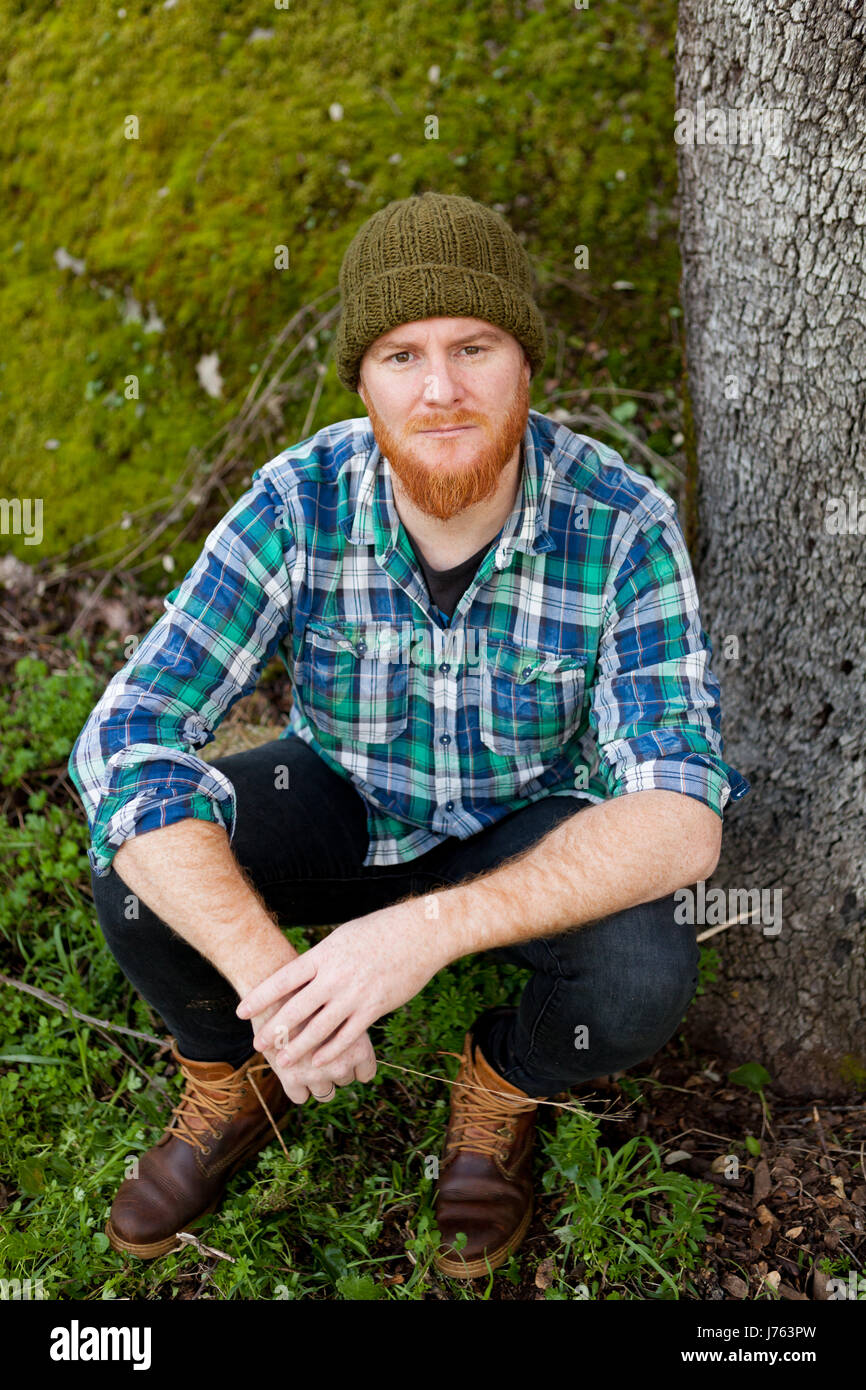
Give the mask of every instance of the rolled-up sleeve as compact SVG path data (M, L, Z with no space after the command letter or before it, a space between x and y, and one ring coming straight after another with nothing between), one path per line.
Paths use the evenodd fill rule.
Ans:
M723 760L719 683L710 668L711 644L701 625L697 590L684 538L672 505L659 504L654 516L629 530L619 547L608 586L596 677L591 697L590 720L599 745L599 772L610 796L651 789L674 790L704 802L720 816L729 799L738 800L749 791L749 782Z
M193 752L212 741L214 732L234 703L255 688L262 670L292 627L291 566L296 550L285 506L270 484L256 473L249 489L208 535L196 564L164 601L165 610L122 669L112 678L77 739L69 759L68 772L83 802L91 834L90 861L96 877L106 876L119 846L130 837L191 817L216 822L234 834L235 794L228 778Z

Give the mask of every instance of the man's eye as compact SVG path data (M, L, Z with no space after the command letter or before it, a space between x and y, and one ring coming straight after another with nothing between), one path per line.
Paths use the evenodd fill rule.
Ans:
M484 353L487 349L484 346L468 344L459 350L462 351L470 350L473 355ZM386 360L394 362L397 358L411 356L410 350L401 350L390 355ZM402 363L397 365L403 365Z

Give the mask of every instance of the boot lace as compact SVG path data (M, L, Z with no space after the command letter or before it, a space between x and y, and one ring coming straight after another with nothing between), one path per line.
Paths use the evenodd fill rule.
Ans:
M462 1150L494 1157L502 1157L513 1140L518 1115L535 1111L535 1100L523 1101L483 1089L470 1088L466 1082L457 1082L454 1090L452 1132L447 1145L447 1152Z
M254 1065L235 1072L226 1078L214 1081L206 1081L194 1075L180 1062L180 1069L187 1084L181 1099L172 1111L175 1121L171 1131L173 1136L206 1154L210 1152L211 1145L204 1142L206 1137L219 1138L221 1122L230 1121L242 1108L252 1072L269 1070L267 1064ZM204 1129L192 1128L192 1119L202 1122ZM253 1082L254 1090L259 1093Z

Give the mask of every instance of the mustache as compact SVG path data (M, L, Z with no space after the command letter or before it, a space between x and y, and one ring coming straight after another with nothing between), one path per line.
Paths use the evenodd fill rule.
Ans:
M413 433L428 430L448 429L463 426L482 426L483 422L472 418L452 417L440 420L427 419L409 425L407 429L409 433Z

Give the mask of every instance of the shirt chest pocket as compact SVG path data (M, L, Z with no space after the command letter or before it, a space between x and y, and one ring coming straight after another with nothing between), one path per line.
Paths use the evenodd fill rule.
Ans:
M365 744L388 743L404 731L408 720L409 669L407 662L398 660L399 652L393 624L378 622L359 624L331 625L311 620L305 630L298 680L298 694L305 713L315 727L343 742Z
M585 691L585 668L579 657L520 648L506 643L497 647L482 667L480 687L479 730L481 741L494 753L512 757L527 757L562 749L581 724Z

